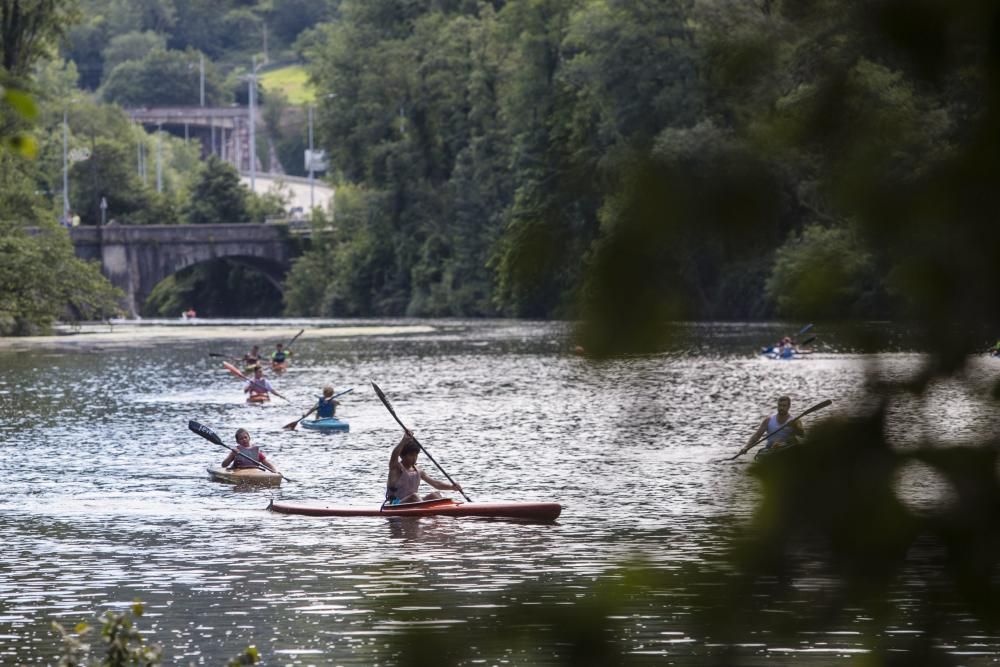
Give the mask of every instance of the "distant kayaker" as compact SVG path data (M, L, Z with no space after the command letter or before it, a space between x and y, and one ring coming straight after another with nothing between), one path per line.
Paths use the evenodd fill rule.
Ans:
M766 443L763 450L797 444L799 438L804 437L804 429L798 419L789 424L791 400L788 396L780 396L777 402L777 412L765 418L754 434L750 438L739 454L744 454L756 444L763 436L767 434Z
M330 385L325 385L322 390L322 396L319 400L316 410L316 419L332 419L335 415L336 407L340 402L333 399L334 393L334 387Z
M254 446L250 447L250 435L245 429L241 428L236 431L235 437L237 444L236 451L231 451L221 464L225 468L236 469L253 468L257 467L254 462L257 462L273 472L277 472L276 468L266 460L264 454L260 451L259 447Z
M244 355L243 359L243 363L246 368L254 367L258 365L260 355L259 350L259 346L254 345L249 352Z
M462 491L461 486L457 484L450 484L433 479L415 465L420 451L420 446L408 430L393 450L390 457L386 496L387 504L393 505L441 498L440 493L434 492L421 497L417 491L421 480L440 490Z
M252 379L248 380L244 387L244 392L249 394L248 401L254 401L269 400L269 393L276 393L269 381L264 377L262 368L259 365L254 368L254 375Z
M271 358L272 364L284 364L292 354L292 350L285 350L282 343L277 343L275 351L271 353Z

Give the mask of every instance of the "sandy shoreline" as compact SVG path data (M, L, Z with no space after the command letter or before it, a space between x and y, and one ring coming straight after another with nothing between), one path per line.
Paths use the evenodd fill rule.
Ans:
M141 323L129 322L89 323L79 327L59 326L57 335L26 337L0 337L0 349L24 349L80 347L91 346L154 344L158 342L201 340L251 340L262 344L269 339L276 341L289 340L301 329L305 329L304 338L420 334L435 331L434 327L427 325L397 325L381 324L345 326L320 325L313 328L299 324L255 323L250 322L222 324L216 323Z

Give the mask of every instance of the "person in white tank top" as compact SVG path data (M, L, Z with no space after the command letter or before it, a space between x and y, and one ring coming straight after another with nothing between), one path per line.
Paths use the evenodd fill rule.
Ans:
M767 439L764 450L796 444L800 438L804 437L804 429L798 419L789 424L791 402L789 396L781 396L778 400L776 413L765 418L739 454L745 453L767 433Z
M433 479L415 465L421 448L408 430L393 450L390 458L386 497L387 503L394 505L404 503L416 502L441 498L441 494L433 492L421 497L417 491L421 480L440 490L462 491L461 486L457 484L451 484Z

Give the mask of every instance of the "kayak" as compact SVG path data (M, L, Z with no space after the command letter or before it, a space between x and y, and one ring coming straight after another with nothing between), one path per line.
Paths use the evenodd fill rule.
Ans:
M334 418L329 418L313 420L303 420L299 423L304 429L325 432L345 432L349 431L349 422Z
M751 470L760 471L763 467L769 467L778 461L790 461L796 458L796 454L800 449L799 444L792 444L762 449L756 453L751 463Z
M768 359L773 360L789 361L794 360L801 360L811 353L796 351L790 354L779 352L762 352L762 356Z
M212 481L241 485L274 486L279 486L282 479L281 475L273 472L261 470L257 468L228 469L219 467L209 467L207 470Z
M272 362L271 365L272 371L277 373L286 371L288 367L288 361L281 362Z
M434 516L515 519L538 521L555 521L560 514L562 507L559 503L545 502L461 502L450 499L441 499L384 507L332 506L320 506L300 504L271 502L267 509L277 513L324 517L421 517Z
M265 403L270 401L269 394L251 394L246 400L247 403L256 404L260 404Z

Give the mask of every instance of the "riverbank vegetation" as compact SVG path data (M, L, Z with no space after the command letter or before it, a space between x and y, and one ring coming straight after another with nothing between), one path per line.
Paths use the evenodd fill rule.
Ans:
M908 216L923 217L903 193L932 195L918 184L952 169L972 168L963 186L971 189L987 164L955 163L976 138L990 101L977 93L987 72L976 45L913 66L904 54L910 35L889 0L865 11L831 0L797 10L782 2L532 0L448 3L350 0L195 3L69 0L54 3L48 43L17 76L34 78L39 114L33 134L40 160L31 177L59 216L63 111L68 115L70 206L84 225L101 222L100 197L108 199L107 217L132 224L183 223L216 205L199 196L199 179L212 179L192 143L164 133L150 134L130 124L118 105L198 104L200 72L204 63L206 105L245 104L249 61L257 56L264 81L308 71L310 92L260 89L264 123L290 173L301 173L306 114L301 99L315 106L315 144L331 157L327 180L355 201L316 217L318 239L289 277L286 315L497 316L584 318L588 350L615 347L600 321L635 322L635 332L664 319L754 319L776 317L906 318L912 315L913 255L897 252L907 235ZM933 226L915 235L930 256L916 268L937 266ZM276 212L281 203L249 203L246 210ZM937 220L963 212L938 208Z

